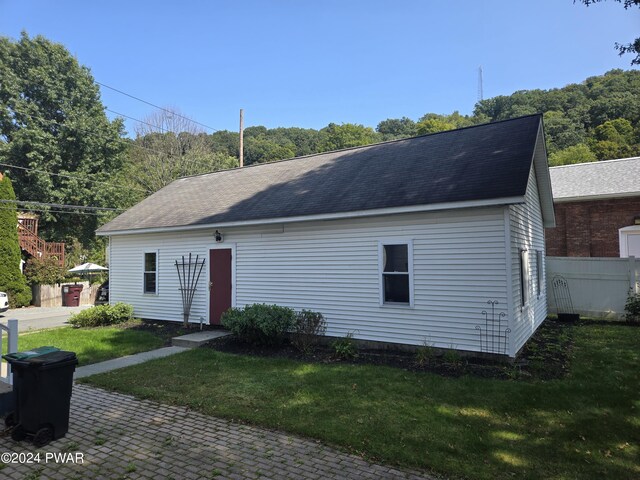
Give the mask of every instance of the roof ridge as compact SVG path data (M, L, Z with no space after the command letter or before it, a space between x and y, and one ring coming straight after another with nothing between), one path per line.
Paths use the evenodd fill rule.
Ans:
M550 167L550 169L555 169L571 167L577 167L587 165L598 165L606 163L610 163L617 162L635 160L640 160L640 156L633 157L627 157L618 159L600 160L593 161L589 162L585 162L573 164L561 165Z
M410 140L455 132L480 127L519 120L536 116L542 118L542 113L535 113L517 117L490 122L483 123L459 128L410 137L403 138L384 141L366 145L355 146L342 149L326 151L278 160L270 162L260 163L240 167L236 167L210 172L179 177L176 181L179 180L217 174L225 172L244 170L250 168L267 166L295 160L300 160L334 153L351 151L360 149L364 149L376 146L402 142Z

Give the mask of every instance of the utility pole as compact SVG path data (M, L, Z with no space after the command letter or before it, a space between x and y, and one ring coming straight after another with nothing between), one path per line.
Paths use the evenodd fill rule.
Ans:
M478 96L477 100L482 102L483 98L483 77L482 66L480 66L478 70Z
M240 109L240 118L239 139L239 167L242 168L243 166L243 129L244 131L243 122L243 109Z

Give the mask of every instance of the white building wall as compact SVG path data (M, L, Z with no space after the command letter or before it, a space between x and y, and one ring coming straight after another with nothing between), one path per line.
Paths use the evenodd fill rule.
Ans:
M524 204L514 205L509 207L511 250L511 275L513 307L510 338L510 356L514 356L545 319L547 315L547 297L544 266L545 250L544 232L542 215L535 172L532 165L529 177L529 181ZM527 250L529 254L529 301L524 305L522 304L520 258L521 250ZM542 267L540 281L541 289L537 288L537 272L536 251L541 251L543 256Z
M174 261L189 252L208 258L208 248L235 246L233 265L236 280L232 294L232 304L239 306L254 303L275 304L323 312L328 323L328 336L343 336L353 331L355 338L418 345L425 343L438 347L480 351L479 334L475 327L483 323L488 300L498 300L500 312L507 312L507 256L505 252L505 216L503 207L494 207L320 222L312 222L248 228L224 229L224 243L215 245L211 231L115 236L111 237L110 292L112 302L121 301L133 304L137 316L165 320L181 320L181 304ZM380 305L379 241L390 239L413 242L414 307ZM143 295L142 290L143 251L157 251L159 260L158 295ZM196 322L201 315L208 321L208 264L195 299L191 319Z

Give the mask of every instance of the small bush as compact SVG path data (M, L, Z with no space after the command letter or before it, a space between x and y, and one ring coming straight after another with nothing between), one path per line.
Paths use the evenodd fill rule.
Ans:
M348 359L353 359L358 358L357 347L353 339L354 333L350 332L344 337L336 340L331 343L331 347L334 352L334 356L339 359L350 360Z
M35 257L31 257L26 263L25 268L25 275L29 284L51 285L60 283L64 280L66 272L64 268L59 263L57 258L53 257L47 257L43 259Z
M120 302L113 305L103 305L95 306L80 312L70 317L69 322L72 325L78 327L92 327L112 325L122 323L129 321L133 318L133 306Z
M31 288L27 284L20 281L12 281L2 287L3 291L8 295L9 304L10 308L17 308L30 305L32 298Z
M429 344L426 339L423 343L423 346L419 347L416 351L415 358L416 356L416 363L420 366L424 366L431 365L435 360L437 356L437 351L430 342Z
M291 308L274 305L258 304L251 304L241 309L232 308L223 314L221 321L222 325L236 335L241 340L256 345L280 345L286 337L287 332L291 330L295 320L295 311Z
M640 323L640 294L636 294L630 293L628 297L627 301L625 305L625 320L630 323Z
M322 336L326 331L326 322L322 314L319 312L304 310L296 314L295 320L291 334L291 341L295 347L304 353L308 353L316 341L318 336Z

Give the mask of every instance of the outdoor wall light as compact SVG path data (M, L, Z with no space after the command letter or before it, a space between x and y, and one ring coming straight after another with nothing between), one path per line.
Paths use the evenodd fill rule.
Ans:
M217 229L214 234L215 240L218 244L219 243L223 242L223 236Z

